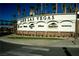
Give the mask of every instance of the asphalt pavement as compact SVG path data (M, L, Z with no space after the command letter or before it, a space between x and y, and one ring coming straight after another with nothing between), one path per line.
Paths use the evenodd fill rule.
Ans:
M79 56L79 40L73 40L71 39L67 40L69 39L65 40L43 40L45 39L41 40L39 39L35 40L33 39L31 40L27 39L29 40L23 39L14 39L0 38L0 56Z
M16 44L8 42L0 41L0 56L79 56L79 49L78 47L74 48L76 47L52 47L40 46L28 45Z

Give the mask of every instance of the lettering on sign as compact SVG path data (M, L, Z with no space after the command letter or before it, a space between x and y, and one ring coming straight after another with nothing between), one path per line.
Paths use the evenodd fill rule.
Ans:
M36 16L38 17L34 17L22 18L24 19L20 21L20 24L25 24L26 21L30 22L28 21L34 21L36 19L37 20L41 20L39 21L44 20L42 21L49 20L53 20L54 18L54 16Z

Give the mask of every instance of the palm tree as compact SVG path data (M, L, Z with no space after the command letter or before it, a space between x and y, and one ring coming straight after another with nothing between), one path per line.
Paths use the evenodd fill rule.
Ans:
M73 11L72 5L74 4L70 3L68 6L67 11L68 9L68 13L72 13Z
M52 4L52 8L55 14L57 12L56 8L56 4L54 4L56 3Z
M43 4L41 2L41 15L43 12Z
M21 12L20 8L20 4L16 4L18 13L18 16L20 16Z
M35 11L35 7L34 6L30 6L30 12L31 10L34 14ZM33 17L33 14L32 15Z
M66 3L63 3L62 6L62 8L64 12L65 15L66 13Z
M76 2L74 5L74 8L75 6L74 12L78 11L78 6Z
M23 4L24 8L23 9L23 16L26 16L26 10L25 6L26 8L25 4Z
M57 2L56 5L56 13L57 15L58 6Z
M76 11L78 11L78 4L76 2Z
M35 7L34 6L30 6L30 10L35 10Z
M45 9L44 13L47 13L47 10L46 10L48 6L48 4L46 2L44 8L45 6Z
M52 8L55 14L56 13L57 15L58 8L58 4L57 3L55 4L56 3L52 4Z
M38 7L36 5L35 9L35 13L38 14Z
M26 9L24 7L23 12L23 16L26 16Z
M40 6L41 5L37 3L35 7L35 10L36 14L39 14Z

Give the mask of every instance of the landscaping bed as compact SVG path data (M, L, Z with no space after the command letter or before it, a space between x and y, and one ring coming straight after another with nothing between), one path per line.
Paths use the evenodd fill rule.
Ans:
M29 36L24 36L14 35L12 36L12 35L7 37L10 39L42 39L55 40L64 40L61 38L59 38L55 37L57 38L53 37L41 37Z

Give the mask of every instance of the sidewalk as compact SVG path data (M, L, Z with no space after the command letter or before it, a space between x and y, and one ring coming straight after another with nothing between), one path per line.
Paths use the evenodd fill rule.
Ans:
M75 40L75 43L73 42L73 40L68 40L68 39L67 40L44 40L44 39L43 40L37 39L37 40L34 40L34 39L31 40L31 39L30 40L28 39L26 40L26 39L22 39L22 40L21 39L5 39L5 38L0 38L0 41L9 42L9 43L14 43L14 44L31 45L31 46L43 46L43 47L73 47L73 48L76 47L76 48L79 48L79 39L78 40ZM76 43L76 44L75 44Z

